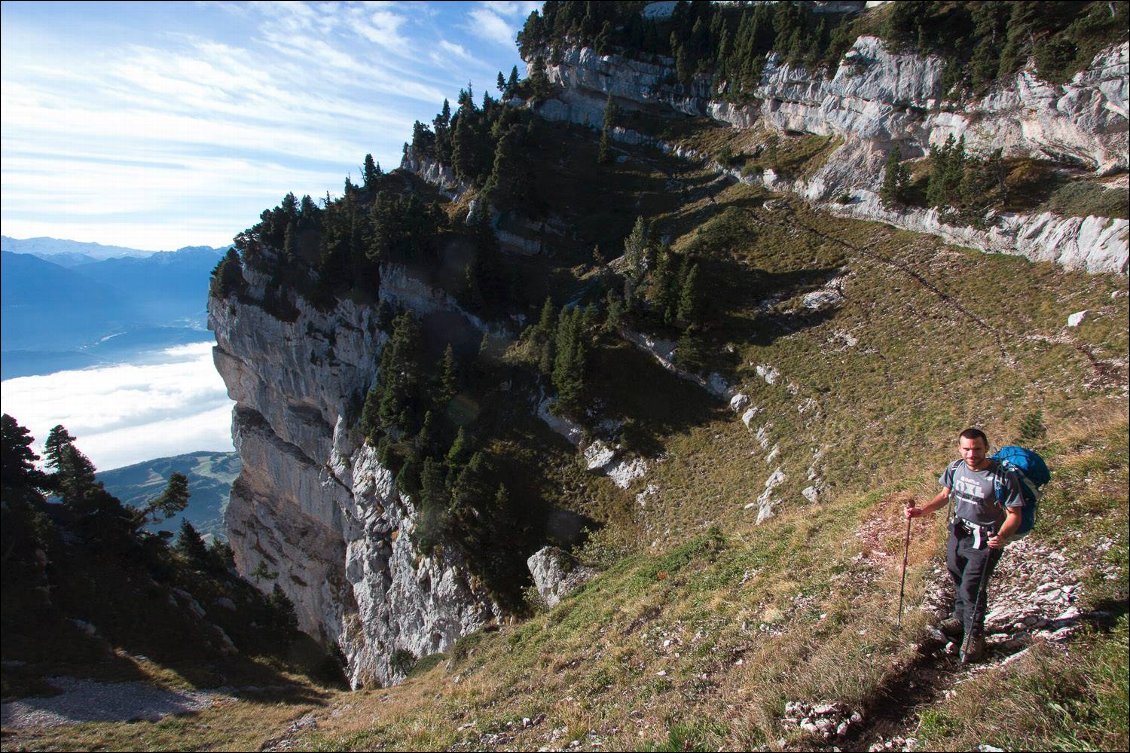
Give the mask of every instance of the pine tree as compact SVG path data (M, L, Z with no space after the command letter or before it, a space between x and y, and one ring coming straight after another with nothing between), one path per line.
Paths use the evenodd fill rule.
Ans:
M539 56L534 59L529 76L529 81L531 89L532 97L535 103L542 100L549 98L552 92L552 86L548 77L546 62L543 57Z
M19 425L15 418L5 413L0 418L0 431L2 438L0 453L0 482L7 487L22 485L45 489L48 477L36 468L35 463L40 457L31 449L34 440L28 429Z
M547 296L540 313L539 320L532 330L532 339L535 355L540 373L547 375L551 374L556 353L557 317L557 310L551 298Z
M697 325L692 325L687 327L683 334L678 341L676 346L675 361L681 368L696 372L703 368L705 359L703 346L700 340L700 331Z
M680 276L678 305L676 311L676 319L686 325L699 325L702 321L702 312L701 307L702 299L698 281L698 264L690 264L685 262L683 272Z
M500 94L505 94L506 90L506 82L503 75L500 70L497 75L496 86Z
M647 226L643 217L639 216L624 244L624 256L627 266L627 274L634 281L638 281L646 271L648 236Z
M575 308L571 310L563 309L559 317L555 347L556 351L551 379L554 388L557 394L559 409L567 413L576 413L580 408L580 402L586 386L586 372L587 350L585 334L582 330L584 318L584 313L579 309Z
M438 409L444 410L450 402L459 393L459 382L458 365L450 342L446 348L439 364L437 383L434 392L434 403Z
M505 93L507 97L513 96L518 85L519 81L519 76L516 64L512 69L506 83Z
M140 523L157 522L170 518L186 509L190 496L187 477L183 473L175 472L170 475L166 486L161 495L150 500L142 511Z
M909 174L906 167L901 164L901 152L897 144L889 154L885 168L883 181L880 191L880 198L884 207L889 208L904 202L906 189L909 183Z
M366 154L362 168L363 188L366 192L375 188L382 172L378 164L374 160L371 154Z
M45 442L45 462L47 467L57 472L60 470L63 461L64 449L72 444L75 438L61 425L56 425L49 432Z
M96 480L94 464L73 444L75 440L63 426L57 424L49 433L45 448L46 463L48 468L54 469L55 473L50 478L51 486L63 500L64 504L74 507L83 505L89 495L102 487Z
M276 616L272 623L287 634L292 634L298 631L299 624L296 611L293 603L286 595L279 584L275 583L267 603Z
M174 550L187 561L189 565L198 568L206 566L208 561L208 550L201 536L188 520L184 518ZM266 563L261 563L264 567Z

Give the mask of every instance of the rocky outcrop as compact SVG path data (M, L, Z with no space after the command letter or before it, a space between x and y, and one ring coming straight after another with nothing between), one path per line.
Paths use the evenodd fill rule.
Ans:
M1128 102L1130 98L1130 49L1126 43L1100 53L1088 68L1063 85L1049 84L1027 69L997 83L986 96L970 101L947 101L941 89L942 59L890 52L878 38L863 35L854 44L832 75L786 64L771 54L747 105L716 99L704 78L685 86L674 82L672 61L641 62L614 55L600 56L588 48L567 50L547 72L559 90L539 111L546 118L599 127L608 93L628 107L653 107L688 115L707 116L743 129L757 127L838 137L843 142L815 174L802 180L785 180L769 171L745 176L716 164L715 168L742 180L762 183L774 190L791 191L840 214L881 221L987 251L1018 254L1092 272L1126 272L1129 227L1125 220L1102 218L1065 218L1047 214L995 216L984 230L947 224L932 210L885 211L876 195L888 151L897 144L905 158L921 156L951 136L965 138L968 151L985 154L1000 147L1006 156L1029 156L1079 166L1101 175L1128 170ZM627 143L650 143L685 157L709 159L624 128L615 128L611 137Z
M553 608L566 596L594 577L598 573L595 569L583 566L569 553L557 547L547 546L532 555L527 562L537 590L548 607Z
M292 293L273 291L290 298L296 315L280 319L263 307L269 277L245 267L246 292L243 296L209 300L209 326L216 334L215 363L235 403L233 433L243 468L232 490L226 522L238 569L267 591L278 585L294 603L302 630L341 650L352 685L386 684L401 679L390 660L395 652L409 652L417 657L445 650L458 638L500 617L502 613L450 546L437 556L418 555L412 537L420 521L411 498L398 492L390 471L379 463L373 450L350 433L348 419L375 378L379 354L388 336L379 328L374 308L340 300L332 311L320 311ZM424 313L441 309L473 328L482 325L403 270L392 266L383 271L380 297Z

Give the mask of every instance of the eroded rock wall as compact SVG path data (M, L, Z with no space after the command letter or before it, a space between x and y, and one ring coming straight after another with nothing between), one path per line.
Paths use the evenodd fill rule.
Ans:
M320 311L292 293L293 315L281 318L263 307L269 276L245 267L246 294L209 301L209 326L216 334L215 364L235 402L233 432L243 469L233 487L226 522L238 569L266 592L277 584L295 604L301 629L340 649L353 687L394 682L401 678L392 659L398 651L418 657L446 649L458 638L501 616L500 609L477 583L459 556L450 550L437 557L418 556L413 540L417 517L411 498L398 493L391 473L347 426L376 375L380 351L387 339L376 319L376 308L341 300L331 311ZM450 302L400 268L389 267L382 277L381 297L423 313L445 308ZM466 326L482 326L469 318Z
M985 155L999 147L1005 155L1051 159L1104 175L1128 170L1128 102L1130 98L1130 47L1125 43L1098 54L1090 66L1064 85L1052 85L1026 69L996 84L986 96L971 101L946 101L941 90L942 59L890 52L876 37L860 36L831 76L784 63L771 54L749 104L737 105L713 96L705 79L686 85L672 84L672 61L640 62L614 55L600 56L587 47L567 50L547 72L558 90L538 111L545 118L599 127L608 93L630 106L658 106L689 115L708 116L741 129L760 128L840 137L842 143L814 175L804 180L784 181L770 171L733 177L796 193L839 214L885 222L989 251L1020 254L1036 260L1052 260L1068 268L1099 272L1127 272L1129 224L1123 219L1005 214L994 216L984 230L945 223L931 210L887 211L876 196L888 151L897 144L904 157L921 157L951 136L965 138L968 151ZM708 159L624 128L615 128L612 137L626 143L649 143L685 156Z

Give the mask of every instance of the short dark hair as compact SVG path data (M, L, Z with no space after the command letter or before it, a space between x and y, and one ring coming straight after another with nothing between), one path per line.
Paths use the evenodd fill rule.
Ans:
M959 440L962 438L972 440L980 439L987 449L989 446L989 441L987 436L984 431L975 427L970 427L962 431L959 436Z

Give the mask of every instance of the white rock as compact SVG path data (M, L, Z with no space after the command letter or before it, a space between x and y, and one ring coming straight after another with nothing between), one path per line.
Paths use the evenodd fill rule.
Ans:
M730 408L735 412L740 412L749 404L750 400L748 396L743 393L737 393L730 399Z
M549 608L557 606L561 599L585 583L598 573L595 569L583 566L571 555L558 547L546 546L527 559L527 563L537 589Z
M583 453L586 463L587 470L592 471L605 469L614 459L616 454L615 450L602 440L597 440L584 449Z
M772 367L767 365L758 364L755 368L755 373L769 385L775 385L781 376L778 371Z
M1083 322L1087 313L1086 309L1081 311L1077 312L1070 315L1067 320L1067 326L1072 328L1077 327Z

